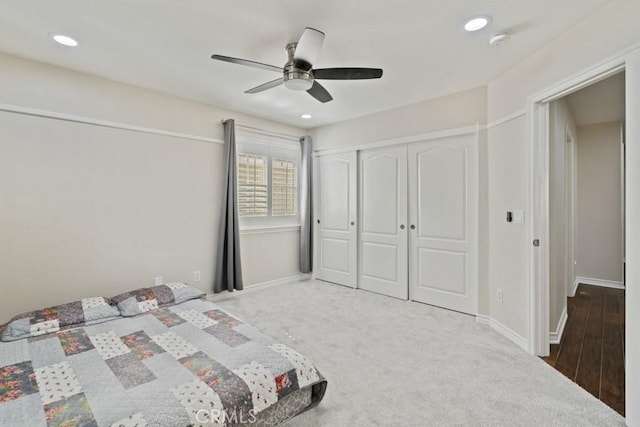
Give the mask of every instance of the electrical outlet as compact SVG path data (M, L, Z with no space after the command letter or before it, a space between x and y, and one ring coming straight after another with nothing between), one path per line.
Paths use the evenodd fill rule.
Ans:
M154 280L155 286L159 286L164 284L164 280L162 276L158 276L157 278L156 276Z
M503 293L502 289L498 288L497 291L497 301L501 303L503 302Z
M194 282L199 282L201 279L201 272L199 271L194 271L194 276L193 278Z

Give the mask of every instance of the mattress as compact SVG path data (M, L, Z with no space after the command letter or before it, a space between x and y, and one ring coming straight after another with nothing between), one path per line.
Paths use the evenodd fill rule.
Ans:
M197 299L132 317L124 317L102 323L0 344L0 425L5 426L196 426L249 424L273 427L318 404L323 398L327 383L308 358L289 347L272 339L206 300Z

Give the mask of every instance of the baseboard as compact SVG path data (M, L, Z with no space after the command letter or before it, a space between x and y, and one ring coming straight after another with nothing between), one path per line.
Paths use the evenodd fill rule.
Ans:
M568 295L568 297L575 297L577 290L578 287L580 283L576 278L573 283L573 286L571 291Z
M311 278L310 274L301 274L263 282L246 286L242 291L226 292L215 294L207 294L206 299L210 301L217 301L233 297L244 295L252 292L259 291L294 282L304 280L308 280Z
M550 332L549 337L549 344L560 344L567 321L568 320L567 307L565 306L558 322L555 332Z
M494 319L487 315L478 314L476 317L476 321L479 323L488 325L499 333L507 338L527 352L529 352L528 344L527 339L521 336L511 329L500 322Z
M623 282L612 281L592 278L582 277L578 276L574 283L574 287L577 288L578 284L582 283L583 284L611 288L624 290L625 287Z

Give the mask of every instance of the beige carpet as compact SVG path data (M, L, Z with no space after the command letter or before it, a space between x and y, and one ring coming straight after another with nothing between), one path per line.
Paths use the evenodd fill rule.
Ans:
M615 412L538 359L531 356L489 327L475 323L476 318L422 304L404 301L319 281L303 281L235 295L216 303L225 309L309 357L328 380L327 394L319 406L290 421L286 426L327 426L412 425L547 426L624 425L624 419Z

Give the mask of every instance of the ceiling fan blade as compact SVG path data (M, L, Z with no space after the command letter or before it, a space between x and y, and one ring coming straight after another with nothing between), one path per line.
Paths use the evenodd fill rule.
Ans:
M317 69L313 70L314 78L317 79L342 80L374 79L380 78L383 73L383 69L371 68L327 68L325 69Z
M284 79L282 76L281 78L268 82L248 90L244 92L248 94L253 94L261 92L269 89L274 88L284 83Z
M321 84L316 81L315 80L312 86L307 92L308 93L320 102L325 103L333 100L332 96L329 93Z
M297 44L294 55L294 60L299 68L310 69L317 59L321 51L325 36L324 32L308 27L306 27Z
M243 65L255 68L258 68L282 73L283 69L280 67L248 60L231 57L220 55L215 54L210 58L231 63Z

